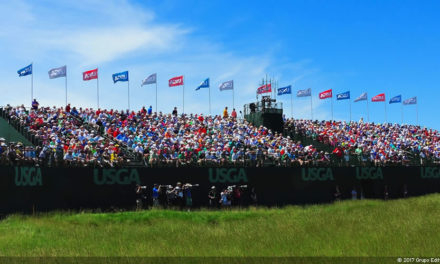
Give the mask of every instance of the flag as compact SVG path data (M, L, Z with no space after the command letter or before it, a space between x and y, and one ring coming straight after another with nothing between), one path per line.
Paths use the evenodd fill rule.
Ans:
M373 97L372 98L372 102L385 102L385 94L383 93L381 94L379 94Z
M292 93L291 89L291 85L288 86L279 88L278 87L278 91L277 95L290 94Z
M271 84L266 84L264 85L263 85L258 88L257 89L257 94L260 94L272 92L271 89Z
M19 74L19 78L20 77L26 76L32 74L32 64L31 64L27 66L17 71L17 73Z
M417 97L413 97L408 99L407 99L403 101L403 105L410 105L417 104Z
M350 99L350 91L348 91L343 93L337 94L336 99L339 100L343 100Z
M155 73L153 74L152 74L143 80L141 86L151 84L153 84L157 82L157 74Z
M63 67L54 68L50 70L49 70L48 74L50 79L53 79L61 77L66 77L66 66L61 66Z
M202 88L209 88L209 78L205 79L202 83L201 81L200 85L195 89L198 90Z
M98 77L98 68L95 68L97 69L86 71L87 72L83 72L83 80L86 81L94 79L97 79Z
M128 81L129 81L129 76L128 71L126 71L124 72L116 73L112 75L113 82L115 83L119 81L123 82Z
M301 90L297 91L297 97L306 97L311 96L311 88L307 88L309 89Z
M183 76L177 76L179 77L174 77L170 79L169 80L169 87L180 86L184 84L184 81Z
M219 85L219 87L220 91L229 90L233 90L234 86L233 85L233 80L231 80L229 81L223 82L223 83Z
M327 90L323 92L319 93L319 99L324 99L331 98L332 96L332 89L328 90Z
M390 99L389 104L396 103L401 103L402 99L401 101L401 95L397 95L399 96L396 96Z
M367 96L368 97L366 92L362 93L359 97L354 100L354 102L362 101L367 100Z

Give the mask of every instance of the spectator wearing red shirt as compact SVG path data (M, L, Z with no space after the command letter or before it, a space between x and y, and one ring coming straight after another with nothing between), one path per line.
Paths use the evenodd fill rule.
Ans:
M231 117L235 119L237 118L237 114L235 108L233 108L233 111L231 113Z

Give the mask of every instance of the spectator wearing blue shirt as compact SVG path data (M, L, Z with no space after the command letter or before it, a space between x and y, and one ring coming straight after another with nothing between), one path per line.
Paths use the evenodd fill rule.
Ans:
M158 207L159 205L159 188L161 188L157 185L159 184L154 184L154 186L152 190L152 194L153 204L154 207Z

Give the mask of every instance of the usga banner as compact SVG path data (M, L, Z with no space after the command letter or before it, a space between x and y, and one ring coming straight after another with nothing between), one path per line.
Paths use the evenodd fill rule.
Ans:
M331 98L332 96L332 89L328 90L327 90L323 92L319 93L319 99L324 99Z
M272 92L271 89L271 84L267 84L260 86L257 90L257 94L269 93Z
M94 79L97 79L98 77L98 69L96 68L97 69L86 71L87 72L83 72L83 80L86 81Z
M372 98L372 102L384 102L385 100L385 94L383 93L381 94L379 94L373 97Z
M179 86L184 84L183 76L179 76L177 77L176 77L169 79L169 87Z

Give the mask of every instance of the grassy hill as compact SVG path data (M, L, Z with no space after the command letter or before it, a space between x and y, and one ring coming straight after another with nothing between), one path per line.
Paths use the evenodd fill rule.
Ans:
M366 200L358 201L345 201L334 204L302 207L293 206L280 209L252 208L246 210L185 212L161 210L115 213L52 213L33 216L12 215L0 221L0 256L413 256L435 256L439 255L440 235L440 194L435 194L422 197L389 201Z

